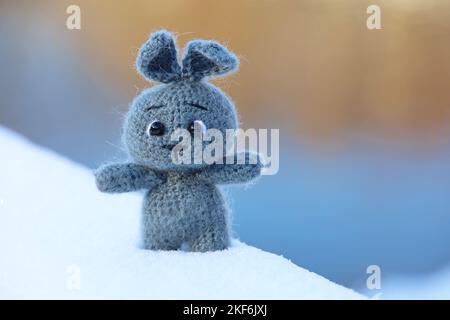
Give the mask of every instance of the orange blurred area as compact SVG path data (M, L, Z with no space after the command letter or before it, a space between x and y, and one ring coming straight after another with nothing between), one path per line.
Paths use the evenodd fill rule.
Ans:
M40 1L38 7L34 1L6 1L1 5L8 10L20 10L45 17L46 27L78 44L83 61L103 78L115 81L115 87L131 100L137 91L149 85L137 75L133 67L136 51L151 32L163 28L177 33L180 47L193 38L213 38L228 45L241 59L240 73L216 82L236 101L244 127L279 127L302 135L303 139L319 142L339 142L349 131L380 135L390 139L405 138L418 142L434 142L447 130L450 118L450 59L450 1L376 1L381 8L382 30L370 30L366 29L367 7L374 1L296 1L240 0L218 1L158 1L78 0L82 15L82 29L76 32L65 29L66 9L73 1ZM38 32L42 25L29 25L30 31Z

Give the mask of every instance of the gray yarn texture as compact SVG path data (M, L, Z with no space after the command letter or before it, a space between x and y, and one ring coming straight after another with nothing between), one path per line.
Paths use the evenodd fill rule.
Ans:
M148 80L158 83L145 90L135 98L126 117L123 129L123 143L130 159L127 163L105 164L95 171L96 185L100 191L108 193L117 193L146 190L142 208L142 241L145 249L156 250L177 250L182 247L186 250L203 252L227 249L230 244L230 222L227 204L217 185L247 183L261 175L262 164L258 156L255 164L248 161L252 154L245 152L246 163L240 164L226 164L225 160L221 163L177 164L172 161L171 154L174 144L170 137L171 133L178 128L188 129L194 121L201 121L206 127L220 130L225 138L225 129L237 129L238 123L235 108L231 100L218 88L207 82L207 79L225 75L238 69L238 59L223 46L214 41L196 40L189 42L184 50L181 66L178 61L178 53L173 35L166 31L159 31L150 35L149 40L143 45L138 54L136 65L138 72ZM148 134L149 126L156 121L164 128L154 135Z

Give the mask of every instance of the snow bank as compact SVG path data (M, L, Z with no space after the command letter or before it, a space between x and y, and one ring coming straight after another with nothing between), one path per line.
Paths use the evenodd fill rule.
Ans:
M182 252L152 252L139 249L137 243L141 194L104 195L96 190L92 174L89 170L52 152L33 145L10 131L0 128L0 298L139 298L178 299L358 299L363 297L355 292L333 283L318 275L303 269L281 257L235 241L233 247L226 251L202 254Z

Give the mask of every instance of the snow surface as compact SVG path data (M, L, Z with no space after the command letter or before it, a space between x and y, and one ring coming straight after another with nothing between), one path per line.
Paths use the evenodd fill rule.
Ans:
M34 145L9 130L0 127L0 298L41 298L74 299L83 298L218 299L360 299L364 297L356 292L333 283L322 277L299 267L284 258L235 241L231 249L220 252L207 253L169 252L155 252L138 249L139 214L142 194L105 195L97 191L92 173L87 169L50 151Z

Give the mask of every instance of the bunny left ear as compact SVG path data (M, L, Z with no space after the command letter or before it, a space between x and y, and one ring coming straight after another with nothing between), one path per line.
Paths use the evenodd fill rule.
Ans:
M183 67L183 72L182 70L183 77L198 81L205 77L212 76L219 76L224 75L237 69L239 64L238 58L217 42L204 40L195 40L188 43L184 52L184 57L182 61Z
M150 38L140 49L136 62L137 69L146 79L160 82L167 83L179 80L181 75L181 69L177 60L177 51L174 38L171 33L164 30L162 30L151 34Z

